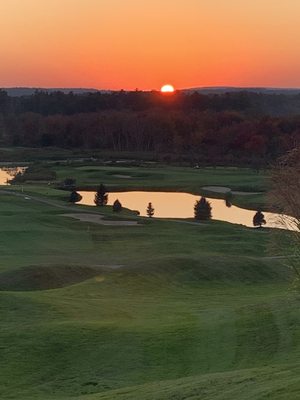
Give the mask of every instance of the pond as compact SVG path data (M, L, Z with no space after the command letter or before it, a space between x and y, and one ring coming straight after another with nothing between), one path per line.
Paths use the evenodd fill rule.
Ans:
M193 195L188 193L170 192L128 191L130 192L110 192L108 195L108 205L112 205L117 198L120 201L123 207L133 210L139 211L141 216L147 216L146 211L149 202L151 202L155 212L154 217L161 218L194 218L194 206L196 201L200 199L200 195ZM212 206L212 219L224 221L236 224L241 224L249 227L253 227L253 221L254 211L245 209L232 205L229 207L224 200L219 199L207 198ZM283 217L278 214L264 212L267 227L290 229L294 229L292 217ZM82 198L79 204L95 206L94 202L95 192L80 191Z
M19 173L23 173L26 168L27 167L1 167L0 170L0 185L9 185L9 181L13 179L15 175Z

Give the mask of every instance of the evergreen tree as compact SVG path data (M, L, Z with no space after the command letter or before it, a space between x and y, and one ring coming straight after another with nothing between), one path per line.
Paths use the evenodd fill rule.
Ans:
M82 197L79 193L74 190L70 193L69 202L70 202L74 204L80 201L81 201Z
M95 197L94 202L96 206L104 206L107 204L108 200L108 195L106 192L106 187L102 184L101 183L95 195Z
M118 199L116 199L113 205L113 211L116 212L121 212L122 210L122 205Z
M204 197L200 197L202 198L198 201L196 203L194 207L194 216L196 220L208 220L212 218L212 212L211 214L212 208L209 201Z
M150 201L149 203L146 211L149 218L152 218L154 215L155 210L154 209L152 206L152 204Z
M254 216L253 219L253 226L261 228L263 224L264 226L266 223L266 221L263 213L259 210L258 210Z

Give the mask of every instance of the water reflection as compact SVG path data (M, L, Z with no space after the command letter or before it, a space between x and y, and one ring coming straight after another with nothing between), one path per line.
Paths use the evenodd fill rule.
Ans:
M201 197L187 193L169 192L155 192L133 191L128 192L109 193L108 200L108 205L112 205L117 198L121 202L123 207L138 211L141 216L147 216L147 208L150 201L155 209L155 218L194 218L194 206L196 201ZM219 199L207 198L212 206L212 219L224 221L236 224L242 224L249 227L253 227L253 223L254 211L240 208L233 205L229 206L224 200ZM279 214L264 212L267 227L272 227L290 229L295 229L292 227L293 219L290 217L284 218L284 222L288 224L288 227L282 225ZM95 193L83 191L81 193L82 199L79 204L90 205L95 206L94 201Z
M0 168L0 185L8 185L10 180L11 180L19 173L23 173L26 168L27 167L4 167Z

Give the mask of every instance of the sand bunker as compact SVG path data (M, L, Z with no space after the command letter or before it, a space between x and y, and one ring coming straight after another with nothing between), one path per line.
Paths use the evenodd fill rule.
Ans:
M124 179L131 179L132 177L128 175L125 175L117 174L112 176L115 176L113 177Z
M246 196L255 195L259 195L264 193L261 192L250 192L236 191L232 191L232 194L237 195Z
M61 214L61 216L66 217L77 219L83 222L95 223L97 224L109 226L136 226L139 224L135 221L123 221L119 220L119 221L110 220L106 220L105 221L104 216L96 214L82 213L70 213L66 214Z
M201 188L203 189L203 190L211 192L224 194L232 192L231 193L234 195L248 196L249 195L255 195L262 194L259 192L252 192L234 191L230 191L232 190L228 187L218 186L206 186Z
M231 189L227 187L217 186L206 186L201 188L203 189L203 190L217 193L221 193L225 194L226 193L231 192Z

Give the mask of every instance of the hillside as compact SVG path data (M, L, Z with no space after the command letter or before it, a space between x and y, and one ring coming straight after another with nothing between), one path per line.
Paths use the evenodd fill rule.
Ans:
M67 205L60 190L30 186L17 196L1 193L0 212L2 228L2 262L0 272L0 317L2 322L0 371L1 399L35 400L104 399L136 400L203 399L207 400L258 399L272 398L272 400L296 399L300 389L298 376L300 347L299 329L299 295L290 289L293 276L290 270L281 261L269 257L268 249L271 238L269 229L257 230L215 221L198 225L171 221L140 219L137 226L106 226L82 222L62 216L67 206L74 213L79 208L81 212L90 208ZM114 218L110 207L101 210L108 218Z

